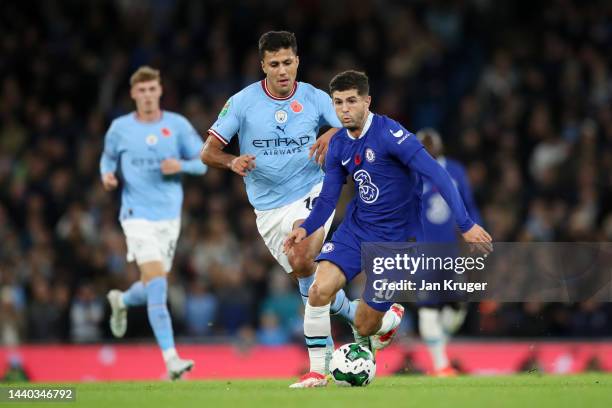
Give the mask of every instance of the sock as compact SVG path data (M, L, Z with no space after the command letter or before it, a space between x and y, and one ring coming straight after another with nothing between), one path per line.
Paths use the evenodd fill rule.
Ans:
M450 306L444 306L440 312L440 322L444 331L444 334L448 337L458 331L461 326L465 320L467 313L467 307L461 307L457 309Z
M390 310L388 310L383 316L381 327L376 333L377 335L381 335L385 334L400 324L401 320L395 313Z
M341 316L350 323L354 325L355 315L357 305L350 301L342 288L337 293L334 301L330 307L330 313L334 315L339 315Z
M159 277L153 279L146 284L147 304L147 309L149 321L154 333L159 346L163 352L175 347L174 342L171 318L167 306L167 289L168 284L166 277Z
M122 294L121 298L120 298L123 303L123 305L127 307L143 305L147 302L147 296L145 287L143 283L139 280L132 284L130 288Z
M178 357L178 355L176 349L173 347L167 349L162 351L163 358L166 363L170 360L174 358Z
M308 301L308 295L309 289L313 282L314 282L315 278L314 274L312 274L311 276L298 278L299 291L303 301L304 305L306 305Z
M299 290L305 307L308 303L308 293L309 289L313 282L314 282L315 278L314 274L307 277L299 278L298 279ZM334 344L332 336L331 337L331 333L326 340L326 345L329 347L334 348ZM353 318L354 321L354 316ZM354 311L353 314L354 315Z
M327 339L331 334L331 329L329 313L330 305L316 307L307 303L305 308L304 329L305 340L307 345L310 359L310 371L325 374L325 359Z
M440 313L437 309L427 308L419 308L419 329L421 336L427 347L432 359L433 366L436 371L448 367L449 363L446 351L446 346L447 338L444 334L444 331L440 319Z

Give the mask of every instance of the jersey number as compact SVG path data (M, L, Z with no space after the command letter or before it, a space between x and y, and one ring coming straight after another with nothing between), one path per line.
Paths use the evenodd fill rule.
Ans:
M311 199L311 197L309 197L304 200L305 206L308 211L312 211L313 208L317 201L318 197L315 197Z

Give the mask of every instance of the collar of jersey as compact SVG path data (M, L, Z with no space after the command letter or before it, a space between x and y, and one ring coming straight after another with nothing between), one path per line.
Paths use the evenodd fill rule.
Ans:
M439 157L438 157L437 161L442 167L446 168L446 165L447 161L445 157L446 156L441 156Z
M164 110L162 109L160 109L161 115L160 113L160 117L158 120L151 122L146 122L139 119L137 111L134 111L132 116L135 121L140 124L145 125L154 125L158 124L163 120L164 114Z
M282 101L287 100L291 98L295 95L297 89L298 83L297 79L294 83L294 85L292 90L288 96L284 97L277 97L272 94L269 90L267 86L267 80L264 78L261 82L262 87L264 91L267 96L274 100Z
M368 117L365 124L363 129L359 137L356 138L352 136L351 135L348 130L347 128L346 130L346 135L352 140L356 140L360 139L366 134L370 127L372 123L374 115L372 112L368 112Z

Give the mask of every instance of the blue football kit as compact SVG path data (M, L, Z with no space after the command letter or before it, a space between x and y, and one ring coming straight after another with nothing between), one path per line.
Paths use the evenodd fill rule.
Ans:
M461 232L468 231L474 224L448 174L427 152L415 136L394 120L377 114L370 113L359 139L352 137L345 128L332 137L326 159L326 170L322 190L310 215L302 225L309 235L320 227L334 210L346 179L350 175L355 182L355 196L349 204L344 219L330 240L323 247L317 261L327 260L338 266L349 281L361 272L361 242L423 242L425 238L422 221L423 176L433 182L449 205ZM390 309L391 303L366 301L375 310L384 311Z

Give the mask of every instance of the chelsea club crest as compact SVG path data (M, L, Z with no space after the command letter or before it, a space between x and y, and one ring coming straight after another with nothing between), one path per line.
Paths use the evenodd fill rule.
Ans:
M374 162L375 158L375 154L373 150L371 148L367 148L365 152L365 156L367 161L371 163Z

